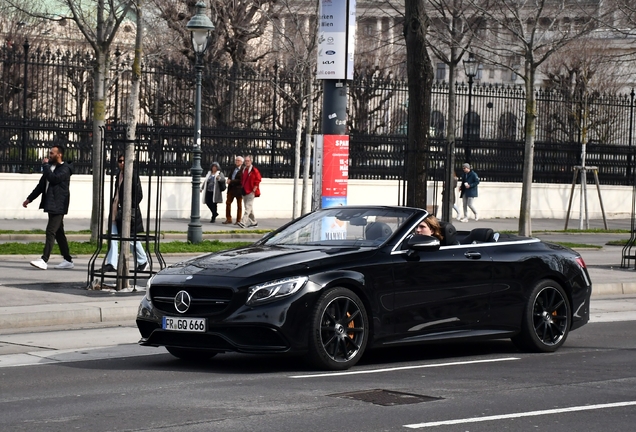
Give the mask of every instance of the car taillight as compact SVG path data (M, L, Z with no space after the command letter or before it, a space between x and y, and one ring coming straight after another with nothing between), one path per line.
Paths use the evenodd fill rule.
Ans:
M578 256L580 257L576 257L575 260L579 265L580 267L585 269L586 267L586 265L582 257Z

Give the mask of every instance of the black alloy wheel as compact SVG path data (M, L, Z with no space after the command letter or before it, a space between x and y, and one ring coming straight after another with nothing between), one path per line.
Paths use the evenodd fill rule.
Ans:
M175 357L182 360L191 361L204 361L209 359L215 356L218 352L203 350L191 349L171 347L166 347L167 351Z
M346 288L334 288L325 292L318 301L312 315L309 345L309 360L320 368L330 370L346 370L356 364L363 354L367 344L369 327L367 314L364 305L358 296Z
M538 283L533 289L526 306L520 334L512 338L513 342L521 349L533 352L554 352L564 343L568 335L571 323L571 314L569 300L564 290L557 282L546 280Z

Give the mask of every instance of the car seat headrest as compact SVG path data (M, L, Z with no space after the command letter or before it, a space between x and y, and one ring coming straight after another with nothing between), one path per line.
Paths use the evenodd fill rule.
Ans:
M392 234L392 230L386 223L380 222L373 222L368 224L365 231L365 239L370 240L377 240L381 239L383 240L387 238Z
M441 246L454 245L458 244L456 237L457 230L452 224L448 222L440 221L442 232L443 238L441 242Z

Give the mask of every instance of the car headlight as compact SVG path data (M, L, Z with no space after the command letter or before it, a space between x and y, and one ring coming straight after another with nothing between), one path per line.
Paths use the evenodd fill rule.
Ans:
M261 284L250 287L246 304L250 306L261 304L276 300L293 294L300 290L304 286L309 278L305 276L295 277L282 279Z
M154 274L153 276L149 278L146 284L145 291L145 296L144 296L147 301L150 301L150 295L149 291L152 284L152 280L154 279Z

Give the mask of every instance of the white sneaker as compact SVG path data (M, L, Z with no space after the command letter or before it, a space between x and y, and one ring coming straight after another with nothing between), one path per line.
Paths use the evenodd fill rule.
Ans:
M74 268L74 263L66 260L63 260L62 262L54 267L56 269L70 269Z
M31 265L42 270L47 270L48 266L46 262L42 259L40 257L40 259L33 261L30 262L30 266Z
M460 222L468 222L468 218L467 217L463 217L465 218L460 219Z
M479 220L479 218L477 214L475 214L475 216L474 220L477 221Z

